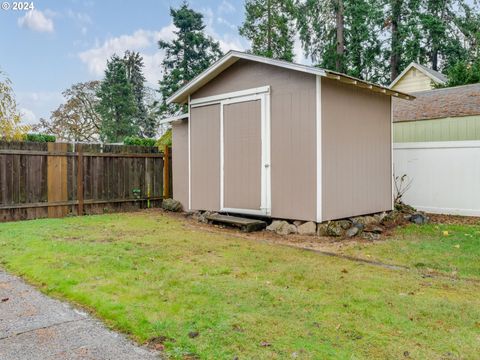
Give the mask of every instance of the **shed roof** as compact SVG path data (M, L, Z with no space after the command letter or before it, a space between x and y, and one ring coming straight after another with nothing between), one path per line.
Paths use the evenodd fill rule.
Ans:
M474 115L480 115L480 83L476 84L454 87L430 90L415 93L416 99L408 102L402 101L394 101L393 106L393 118L394 122L405 121L434 119L450 117L456 117Z
M412 62L395 78L389 86L389 88L393 88L403 77L411 68L415 68L427 76L434 82L437 84L445 84L448 79L445 75L437 71L428 68L423 65L413 62Z
M372 91L382 93L386 95L398 97L409 100L414 99L414 96L401 92L389 89L389 88L362 80L343 74L328 70L322 69L317 67L304 65L280 60L272 59L247 53L232 50L196 77L181 88L167 99L167 103L185 103L189 96L236 62L241 59L264 63L271 65L321 76L329 78L356 86L368 89Z

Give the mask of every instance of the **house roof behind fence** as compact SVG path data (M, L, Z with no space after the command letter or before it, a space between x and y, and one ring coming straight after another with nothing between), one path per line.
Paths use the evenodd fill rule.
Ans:
M415 93L416 99L412 101L399 101L393 98L393 118L394 122L405 121L421 120L478 115L480 114L480 83L476 84L447 88L437 89Z

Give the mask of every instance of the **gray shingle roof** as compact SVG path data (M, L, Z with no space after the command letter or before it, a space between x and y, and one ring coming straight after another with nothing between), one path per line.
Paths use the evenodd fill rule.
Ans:
M445 82L447 81L447 77L443 74L439 72L432 69L428 68L423 65L416 63L416 65L420 67L424 70L429 73L433 76L439 79L443 82Z
M393 122L402 121L421 120L474 115L480 115L480 83L476 84L418 92L415 93L416 99L410 101L406 101L392 97L393 105Z

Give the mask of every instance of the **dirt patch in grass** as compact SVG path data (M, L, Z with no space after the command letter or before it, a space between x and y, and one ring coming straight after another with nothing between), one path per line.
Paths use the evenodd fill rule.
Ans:
M432 214L428 214L429 217L432 223L438 224L455 225L480 225L480 217L458 216L454 215Z
M479 225L480 218L428 214L432 224L424 225L415 225L401 219L396 222L386 222L383 226L384 231L377 240L370 240L359 237L349 238L342 237L312 236L293 234L285 236L269 231L246 233L227 226L201 223L185 214L163 212L164 215L181 220L186 229L224 235L233 237L278 245L293 247L318 252L324 255L334 256L361 263L365 263L395 270L416 270L423 278L442 277L454 280L461 278L468 281L478 283L480 279L475 276L475 271L469 271L462 276L455 269L462 264L450 265L453 270L447 270L444 265L445 260L454 257L458 259L454 254L447 255L445 247L440 244L444 241L443 228L450 229L450 236L462 232L458 229L453 230L449 226L460 227L465 226L469 232L473 231L470 226ZM421 260L431 265L420 267L414 258L422 259L422 248L429 249L428 261ZM456 240L450 239L455 242L453 249L457 249ZM420 246L419 250L414 250L416 246ZM405 260L411 257L411 261Z
M292 234L286 236L280 235L270 231L263 231L248 233L243 232L235 228L226 226L201 223L184 213L177 213L165 212L162 210L157 210L164 214L173 218L181 220L187 228L194 230L227 235L247 239L296 247L329 252L341 252L343 248L347 248L359 244L370 244L383 241L394 235L397 228L406 225L406 222L398 223L386 223L384 227L385 231L381 235L380 239L374 241L358 237L353 238L322 236L315 236Z

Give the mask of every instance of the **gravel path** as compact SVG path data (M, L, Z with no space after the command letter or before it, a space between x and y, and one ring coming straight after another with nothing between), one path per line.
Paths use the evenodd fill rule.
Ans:
M93 360L121 360L160 359L159 354L134 344L122 335L109 330L100 322L88 314L60 301L49 298L17 277L8 274L0 270L0 359L5 360L88 359Z

